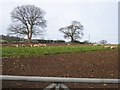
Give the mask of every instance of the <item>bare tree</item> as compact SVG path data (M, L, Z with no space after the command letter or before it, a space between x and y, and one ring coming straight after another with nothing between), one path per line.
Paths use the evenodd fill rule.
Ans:
M33 35L41 35L44 30L44 29L46 26L46 20L44 18L45 12L38 7L37 7L33 5L22 5L24 6L19 6L15 8L14 9L11 13L11 15L13 22L8 29L10 32L10 34L24 35L25 37L27 34L27 37L30 43L31 43L31 39Z
M64 38L67 39L67 38L72 40L70 41L73 42L78 39L81 39L84 34L83 33L83 25L81 25L81 23L77 21L72 21L72 24L68 26L61 28L58 30L61 31L63 34L64 32Z

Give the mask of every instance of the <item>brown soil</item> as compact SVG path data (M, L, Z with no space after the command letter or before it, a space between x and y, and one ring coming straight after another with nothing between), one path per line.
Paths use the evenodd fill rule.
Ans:
M48 55L36 57L16 58L2 59L2 65L3 63L2 70L2 74L7 75L13 75L38 76L47 76L52 77L50 76L59 77L66 77L87 78L85 77L92 78L118 78L118 51L116 50L109 50L105 51L93 51L89 52L71 53L66 54ZM3 81L3 88L44 88L50 84L50 83L35 82L17 81ZM118 88L118 84L98 84L80 83L66 83L64 84L70 88Z

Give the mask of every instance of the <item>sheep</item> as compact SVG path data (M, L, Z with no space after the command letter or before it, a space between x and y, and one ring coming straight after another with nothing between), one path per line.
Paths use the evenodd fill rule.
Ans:
M42 46L44 44L39 43L38 46Z
M110 49L116 49L118 47L116 46L111 46Z
M30 47L33 47L32 43L31 45L30 43Z
M18 47L20 45L14 44L10 46L14 47Z
M20 46L24 47L27 45L23 44Z
M104 46L104 48L116 49L118 47L116 46Z
M93 44L93 46L97 46L99 44Z
M42 46L46 46L46 44L42 44Z
M36 47L39 45L37 44L32 45L35 47Z
M70 46L70 44L66 44L69 46Z
M46 44L35 44L32 46L37 47L42 46L46 46Z
M110 48L110 46L104 46L104 48Z

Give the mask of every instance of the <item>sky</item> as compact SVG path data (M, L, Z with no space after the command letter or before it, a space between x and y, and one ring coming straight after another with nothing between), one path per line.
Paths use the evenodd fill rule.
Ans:
M88 40L90 35L90 41L93 42L98 42L101 40L107 40L109 44L110 43L118 43L118 0L33 0L3 0L5 1L0 1L0 34L8 35L6 34L8 33L7 29L9 26L11 22L11 15L10 13L15 7L23 5L28 5L28 4L37 6L38 7L42 9L46 12L45 18L47 21L47 26L45 29L46 31L43 38L45 39L64 40L65 40L63 37L63 33L59 32L59 28L64 27L70 25L72 21L79 21L84 27L84 32L83 30L84 35L82 39L79 40L81 41ZM35 38L39 38L37 37L32 37ZM69 39L66 41L70 41Z

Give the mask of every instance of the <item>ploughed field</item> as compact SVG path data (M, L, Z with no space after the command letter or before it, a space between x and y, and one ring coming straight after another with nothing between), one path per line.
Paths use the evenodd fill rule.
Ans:
M30 76L34 76L61 77L67 77L86 78L113 78L117 79L118 77L118 50L116 49L112 49L104 48L101 46L66 46L68 47L62 46L56 47L52 46L49 46L45 47L24 47L25 49L22 47L3 47L2 72L3 75L13 75ZM35 82L17 81L3 81L3 88L43 88L47 87L50 83ZM103 83L98 84L80 83L63 83L70 88L118 88L118 84L101 84ZM24 54L21 55L20 49ZM30 54L26 55L26 53L27 52ZM36 51L38 52L36 55ZM43 51L39 51L42 50L43 48ZM9 56L8 54L9 51Z

